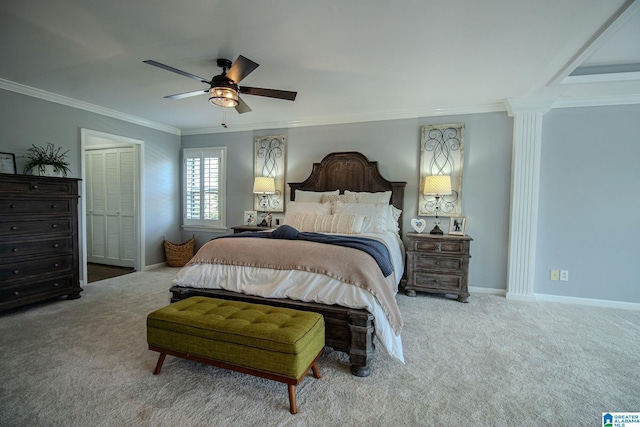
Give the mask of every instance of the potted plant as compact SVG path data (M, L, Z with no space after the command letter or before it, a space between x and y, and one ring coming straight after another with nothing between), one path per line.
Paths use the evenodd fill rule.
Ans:
M61 153L62 147L56 148L52 143L48 143L43 147L33 145L27 151L26 157L28 160L24 167L25 174L31 171L32 175L65 177L70 172L69 163L65 160L68 150Z

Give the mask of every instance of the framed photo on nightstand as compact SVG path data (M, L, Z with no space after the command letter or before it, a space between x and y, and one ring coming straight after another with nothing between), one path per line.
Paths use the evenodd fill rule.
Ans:
M253 226L257 225L257 212L255 211L244 211L244 218L243 225L248 225Z
M466 217L450 217L450 221L448 234L453 235L460 235L464 236L466 227Z
M16 166L15 155L11 153L0 153L0 173L12 174L16 174Z

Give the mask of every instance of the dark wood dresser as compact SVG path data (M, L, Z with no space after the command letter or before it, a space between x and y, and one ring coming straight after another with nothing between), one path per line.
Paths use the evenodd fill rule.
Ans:
M78 179L45 177L25 175L0 174L0 311L66 295L68 299L80 298L79 261L78 214Z
M468 236L420 234L418 233L407 233L408 246L407 251L407 283L405 287L405 293L409 296L415 296L417 291L457 295L460 302L468 302L468 267L470 255L470 243L473 239Z

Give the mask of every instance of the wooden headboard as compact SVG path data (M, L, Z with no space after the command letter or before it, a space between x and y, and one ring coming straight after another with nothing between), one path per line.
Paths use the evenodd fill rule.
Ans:
M314 163L311 173L307 179L298 183L289 183L290 189L290 200L295 201L295 190L312 191L331 191L339 188L341 195L346 190L357 192L371 192L392 191L391 204L397 208L403 210L404 192L407 182L395 182L389 181L382 177L378 169L378 162L368 160L366 156L358 152L335 152L325 156L320 163ZM400 234L402 236L402 215L399 220Z

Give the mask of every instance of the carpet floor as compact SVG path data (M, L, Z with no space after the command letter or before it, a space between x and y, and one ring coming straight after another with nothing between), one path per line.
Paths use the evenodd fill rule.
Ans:
M151 375L159 354L146 349L146 314L168 303L170 282L179 269L162 268L109 279L87 285L79 300L58 300L0 314L0 426L15 426L427 426L598 426L604 411L629 412L640 411L640 311L608 309L543 302L531 304L489 295L472 295L468 305L434 295L420 294L416 297L397 296L405 324L402 334L406 364L399 363L378 346L367 379L351 376L347 356L329 349L317 363L323 378L306 377L297 389L299 414L289 414L286 385L168 356L160 375Z

